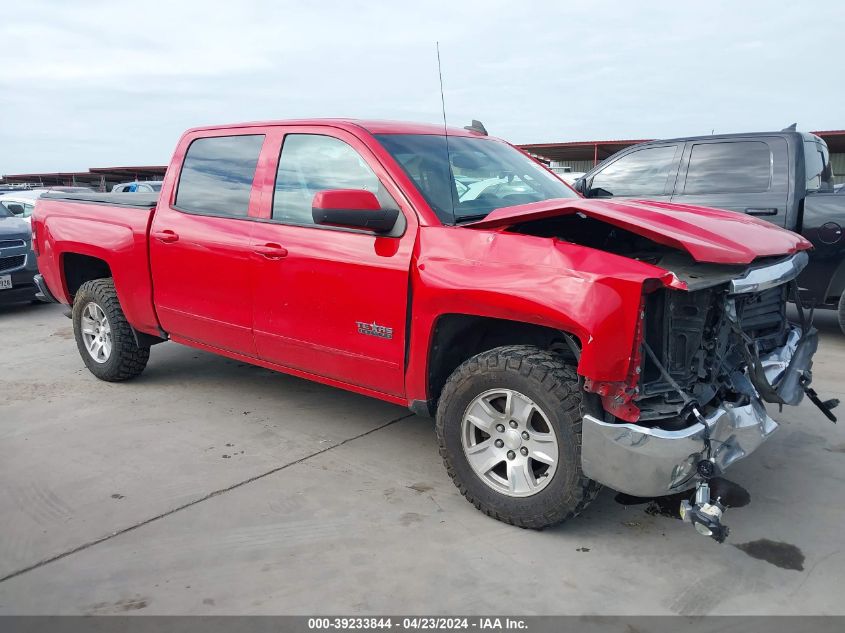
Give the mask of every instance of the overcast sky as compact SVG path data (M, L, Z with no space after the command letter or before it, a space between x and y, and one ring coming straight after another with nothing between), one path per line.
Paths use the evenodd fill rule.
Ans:
M477 117L492 134L517 142L645 138L724 132L781 129L796 120L802 130L845 128L845 80L841 68L845 2L539 2L521 1L377 2L323 0L291 2L173 0L133 2L0 0L0 173L81 170L98 166L166 164L179 134L189 126L251 120L334 116L440 122L441 115L434 41L440 40L448 124L462 126Z

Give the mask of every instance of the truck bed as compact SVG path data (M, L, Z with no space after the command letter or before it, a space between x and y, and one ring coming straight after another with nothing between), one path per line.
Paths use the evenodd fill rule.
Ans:
M40 199L61 200L81 202L85 202L115 206L146 209L150 209L155 207L159 197L159 193L101 193L93 192L71 193L53 192L42 195Z
M149 265L148 232L159 194L119 193L93 193L47 193L38 200L33 217L33 227L38 234L43 236L42 247L38 257L39 270L50 290L59 301L70 304L79 283L63 273L64 257L89 258L90 265L98 265L95 260L105 263L114 279L115 286L127 319L137 330L151 334L158 334L159 327L152 301L152 288Z

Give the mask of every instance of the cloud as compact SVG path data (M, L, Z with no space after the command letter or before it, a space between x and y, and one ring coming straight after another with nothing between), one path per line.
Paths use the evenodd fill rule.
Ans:
M0 62L0 173L80 169L120 164L164 164L184 127L233 121L336 116L441 121L440 100L434 42L440 40L447 119L456 126L480 118L492 133L516 142L674 136L705 132L777 129L797 119L800 130L843 127L837 107L843 96L832 65L844 10L838 2L821 2L809 13L804 6L773 6L764 2L691 4L658 2L518 3L500 0L414 3L322 1L318 3L254 1L216 2L151 0L142 4L92 1L70 2L24 2L5 8L0 28L3 51Z

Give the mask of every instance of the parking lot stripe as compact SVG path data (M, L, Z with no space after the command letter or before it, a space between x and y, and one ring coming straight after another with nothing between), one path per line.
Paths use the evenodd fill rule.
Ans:
M215 490L199 498L134 524L39 561L33 564L15 571L0 578L0 584L26 573L90 548L96 545L164 518L208 500L269 476L291 467L302 463L310 459L386 428L403 420L414 417L413 412L394 419L381 425L290 462L223 488Z

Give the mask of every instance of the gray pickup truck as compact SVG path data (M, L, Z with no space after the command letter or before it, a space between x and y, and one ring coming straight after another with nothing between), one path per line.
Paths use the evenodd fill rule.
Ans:
M588 198L638 198L725 209L756 216L801 234L813 244L809 263L798 280L802 301L815 307L838 310L840 325L845 333L845 196L835 194L828 149L823 140L812 134L787 129L776 132L717 135L652 141L627 148L601 163L575 182L574 188Z

